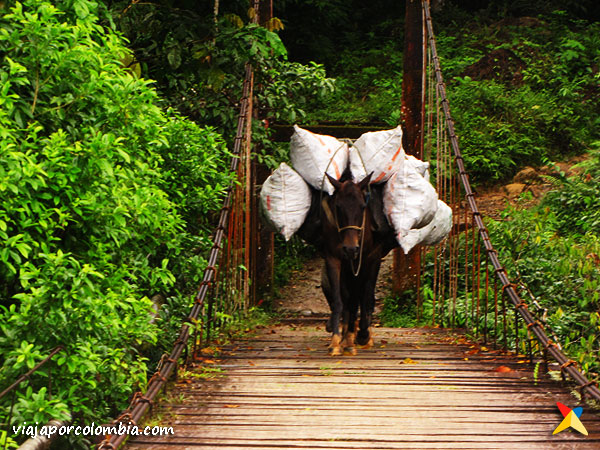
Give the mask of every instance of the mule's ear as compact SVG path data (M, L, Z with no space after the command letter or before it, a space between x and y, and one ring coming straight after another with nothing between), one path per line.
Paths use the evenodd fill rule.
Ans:
M327 173L325 173L325 174L330 182L333 186L336 191L340 189L342 185L339 181L332 177Z
M370 174L365 177L361 182L360 180L359 187L362 189L360 190L365 190L368 186L370 182L370 180L373 174L373 172L370 173Z

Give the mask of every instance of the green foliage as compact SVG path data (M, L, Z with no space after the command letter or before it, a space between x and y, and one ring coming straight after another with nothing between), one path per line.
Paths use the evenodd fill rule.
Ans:
M245 15L238 10L227 9L221 12L214 24L212 14L201 15L202 6L192 4L177 8L172 7L171 2L142 3L129 5L119 1L114 8L119 10L119 27L129 39L137 61L141 63L144 75L157 80L157 88L174 108L200 123L213 126L230 139L237 123L238 103L241 96L246 61L255 68L255 93L262 117L281 122L294 122L302 120L308 107L333 90L333 80L327 78L322 66L313 63L306 65L288 61L286 49L276 32L251 23L244 23ZM265 130L261 127L254 127L254 134L259 142L265 141ZM222 5L228 9L233 5Z
M401 297L391 296L386 296L383 300L382 309L379 315L379 318L383 326L392 327L413 327L428 320L425 319L421 322L416 320L417 313L416 310L415 293L411 291L406 291ZM430 312L430 307L425 309Z
M539 18L498 16L499 11L480 11L477 15L449 4L434 20L438 49L452 112L466 164L473 183L488 183L509 179L522 165L539 165L547 158L555 159L586 150L587 143L599 137L599 98L600 30L597 23L572 20L565 13L556 12ZM323 106L309 114L310 121L381 122L394 126L400 122L402 54L398 43L386 39L372 40L372 36L363 36L364 41L370 44L366 49L359 41L337 49L336 58L328 64L337 77L338 89ZM494 59L493 55L506 58Z
M568 178L563 174L556 182L560 183L557 190L550 192L544 200L544 204L550 207L555 212L557 228L562 235L593 233L600 236L600 153L595 149L588 161L582 165L583 173ZM600 143L595 142L596 149Z
M298 236L294 236L286 243L282 236L278 234L275 237L275 248L277 256L274 268L274 278L273 282L275 290L275 294L277 297L277 291L286 285L290 278L292 271L297 270L301 270L304 266L305 261L315 257L315 250L311 247L307 246Z
M553 211L549 207L541 206L530 210L508 209L504 214L504 221L490 221L489 226L492 240L497 248L511 279L518 284L522 283L530 289L542 306L548 310L548 324L558 337L568 355L579 362L584 370L598 373L600 368L598 364L600 352L598 313L600 305L600 267L599 263L600 245L597 235L591 234L582 235L572 234L562 236L557 233L559 223Z
M0 52L4 58L0 67L0 278L0 387L5 387L59 345L64 348L54 359L52 400L45 389L49 368L45 366L27 389L20 391L14 420L42 423L70 412L80 421L104 420L123 408L128 396L146 384L147 360L142 351L171 330L164 323L151 323L152 302L148 298L159 292L170 298L176 312L189 303L188 296L205 265L201 252L206 249L206 227L218 208L224 185L228 182L223 141L213 130L204 130L173 114L165 114L159 107L160 99L149 83L124 68L121 61L129 53L116 34L98 24L98 4L86 0L66 1L56 5L35 0L18 3L0 19Z
M265 84L264 89L259 92L257 98L263 114L278 123L292 123L305 121L307 117L307 108L312 108L320 104L322 99L328 98L335 88L334 80L327 78L323 66L315 63L304 65L294 62L276 60L273 65L261 74Z
M582 124L577 122L577 117L574 111L557 98L544 92L536 92L528 86L517 88L509 88L492 80L476 81L468 78L455 78L450 94L450 99L463 154L466 155L466 165L469 172L477 181L486 180L491 181L509 178L517 170L525 165L540 165L545 158L557 156L563 154L560 150L567 152L580 151L583 147Z
M226 147L222 136L210 128L201 128L193 122L173 114L165 128L168 138L168 145L156 148L161 158L161 187L168 195L170 200L177 204L179 212L187 224L187 231L194 235L199 235L203 232L212 232L212 225L224 197L224 192L233 177L229 172L229 160L231 156Z
M598 63L600 59L600 42L598 38L598 24L567 20L559 13L538 18L517 19L508 17L501 21L476 27L452 25L440 34L438 47L443 71L448 84L448 94L462 150L471 176L476 182L502 180L511 177L522 165L539 165L547 158L559 158L585 150L587 142L598 138ZM495 54L500 60L485 59L489 54Z
M396 44L387 41L367 50L353 47L342 50L333 71L337 75L336 82L337 89L320 105L310 113L308 119L314 122L330 121L347 123L382 122L394 127L399 123L400 119L402 72L402 59Z

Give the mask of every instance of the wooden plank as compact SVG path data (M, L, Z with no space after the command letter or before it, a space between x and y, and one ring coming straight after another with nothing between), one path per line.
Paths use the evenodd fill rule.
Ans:
M319 326L286 324L263 330L251 340L245 339L224 347L211 361L224 371L212 380L194 379L180 381L174 388L172 398L183 399L179 404L165 402L160 408L165 426L173 426L176 435L159 437L137 437L129 442L128 450L176 448L197 449L388 449L396 448L475 449L515 448L525 449L600 449L600 418L585 407L581 419L590 433L587 437L568 431L553 436L552 432L562 419L555 403L560 401L574 408L578 402L568 394L568 388L547 378L535 380L531 364L519 363L525 359L484 349L458 335L442 330L416 329L374 329L377 345L370 350L359 349L359 355L330 358L327 353L328 334ZM499 366L509 367L508 372L496 372Z

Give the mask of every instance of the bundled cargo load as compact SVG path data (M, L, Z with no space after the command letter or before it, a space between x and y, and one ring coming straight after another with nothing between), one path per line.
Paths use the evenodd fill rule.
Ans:
M441 242L450 233L452 226L452 210L443 200L438 200L437 210L434 217L430 223L421 228L413 229L409 230L407 234L397 239L405 254L408 254L411 249L418 245L435 245Z
M263 184L260 194L260 202L263 214L272 227L283 235L286 241L301 227L305 220L311 205L311 193L309 187L300 175L285 163L281 163L279 167L267 179Z
M431 165L427 162L418 159L412 155L406 155L406 160L404 164L408 165L408 170L412 170L415 171L425 178L428 181L430 181L429 166Z
M384 197L383 201L385 214L396 233L399 244L412 228L421 228L432 222L438 207L438 196L434 187L413 167L407 164L402 169L395 173L387 182L384 189Z
M268 222L287 240L304 225L312 205L319 210L322 198L320 191L332 195L335 191L325 173L338 181L348 168L354 182L358 183L371 173L371 183L377 185L371 187L371 207L377 231L388 240L394 238L407 254L415 245L434 245L442 241L450 232L452 225L452 209L439 199L435 189L429 181L429 164L405 153L402 146L402 131L400 127L388 130L364 133L349 150L347 144L331 136L316 134L295 125L290 144L290 154L294 170L283 162L264 183L261 192L261 207ZM311 230L313 235L316 223L307 225Z
M396 172L401 169L406 159L406 156L402 146L402 131L400 125L394 129L363 133L355 142L349 151L350 168L354 182L357 183L363 180L368 174L373 173L370 182L374 184L386 182Z
M302 177L307 182L317 189L326 192L332 196L334 188L325 175L325 172L338 181L341 177L348 164L348 144L341 141L331 136L316 134L294 125L294 133L291 138L290 145L290 156L293 167Z

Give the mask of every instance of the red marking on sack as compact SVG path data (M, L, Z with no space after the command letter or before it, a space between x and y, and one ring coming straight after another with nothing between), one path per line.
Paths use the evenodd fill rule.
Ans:
M375 180L371 181L371 183L377 183L383 179L386 175L386 172L382 172Z
M334 161L332 161L332 164L335 170L337 180L338 179L341 177L341 174L338 167L337 163Z
M400 146L392 158L392 161L395 161L398 156L402 150L402 146Z
M268 194L267 196L267 208L270 212L271 208L271 198Z

